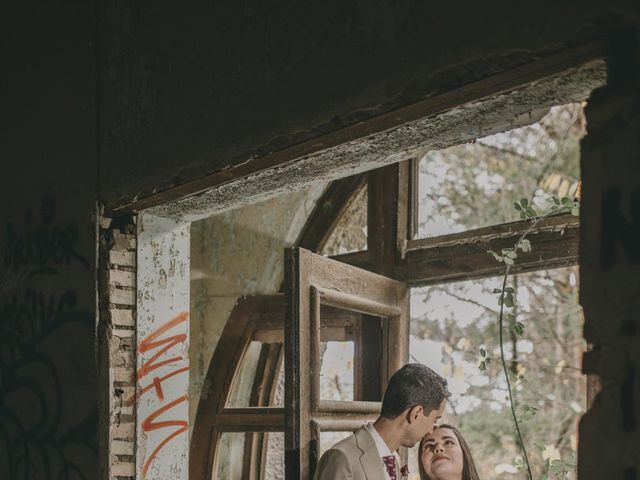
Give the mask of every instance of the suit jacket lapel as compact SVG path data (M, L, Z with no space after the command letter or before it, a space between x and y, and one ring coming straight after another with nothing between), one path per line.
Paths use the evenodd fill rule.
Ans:
M373 439L365 427L355 432L356 442L362 453L360 457L360 461L367 480L386 480L383 468L384 468L380 455Z

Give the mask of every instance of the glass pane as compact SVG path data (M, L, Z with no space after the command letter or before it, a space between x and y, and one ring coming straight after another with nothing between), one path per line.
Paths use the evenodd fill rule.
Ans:
M348 431L320 431L320 456L327 450L340 441L345 438L351 435L354 432Z
M259 458L264 458L264 464L255 466L264 472L262 477L258 476L260 472L253 472L256 477L268 480L284 480L284 432L259 433L245 432L235 432L233 433L223 433L220 438L217 459L217 469L213 479L218 480L243 480L251 477L251 473L247 470L251 468L250 458L253 454ZM263 445L266 451L264 456L259 455ZM252 448L258 449L252 452ZM261 443L264 438L264 444Z
M232 384L227 403L227 407L245 407L250 406L250 400L261 350L263 342L252 341L249 345L242 359L239 367L235 374L234 380Z
M506 384L500 363L497 322L499 307L493 289L501 287L501 278L493 278L411 289L411 355L415 360L429 365L448 379L452 396L445 421L459 427L471 447L481 478L522 478L512 463L519 454L506 392ZM577 423L586 406L586 377L581 374L581 358L586 346L582 337L583 315L578 300L578 267L572 267L518 275L510 278L509 284L514 290L515 304L515 320L524 324L524 334L520 336L507 327L505 331L505 353L513 384L518 416L523 420L522 427L525 443L530 446L529 453L535 479L543 477L551 459L574 460L577 447ZM479 369L481 346L492 359L484 372Z
M580 139L586 134L586 123L582 104L569 104L552 108L541 120L531 125L478 139L474 142L427 153L419 162L418 197L418 220L417 237L422 238L461 232L477 228L519 220L519 216L513 205L515 201L525 198L531 201L539 208L547 208L551 195L575 197L579 195L579 175Z
M367 246L367 188L366 183L354 196L344 213L342 215L321 252L322 255L330 256L366 250Z
M279 378L275 384L265 379L264 375L271 375L266 370L270 365L273 369L273 362L266 360L274 355L282 354L278 343L265 343L258 341L252 341L248 346L240 363L235 373L226 407L235 407L267 406L271 392L260 390L264 388L275 388L274 397L275 405L282 405L282 391L278 394L277 388L284 389L284 378ZM280 371L275 373L282 376L281 367Z
M354 341L341 342L335 341L329 341L320 343L320 349L321 366L320 375L320 398L324 400L335 400L354 401Z
M245 438L247 434L241 432L235 433L222 433L218 448L218 454L217 471L214 479L237 480L243 480L244 454Z

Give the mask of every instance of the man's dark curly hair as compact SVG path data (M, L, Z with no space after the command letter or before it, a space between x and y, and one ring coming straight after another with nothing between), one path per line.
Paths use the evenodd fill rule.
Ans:
M447 386L447 381L427 366L417 363L411 363L405 365L399 370L393 374L388 383L382 403L381 416L389 419L396 418L406 410L418 405L423 407L425 416L438 408L443 401L450 396Z

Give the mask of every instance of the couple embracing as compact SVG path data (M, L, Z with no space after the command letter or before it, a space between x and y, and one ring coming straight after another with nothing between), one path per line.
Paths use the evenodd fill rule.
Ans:
M325 452L318 464L313 480L401 480L409 476L406 467L401 467L396 451L399 447L413 447L420 442L419 459L421 480L478 480L478 476L467 445L457 429L448 425L435 426L443 413L449 393L446 380L425 365L413 363L405 365L391 377L384 396L380 415L374 423L369 423Z

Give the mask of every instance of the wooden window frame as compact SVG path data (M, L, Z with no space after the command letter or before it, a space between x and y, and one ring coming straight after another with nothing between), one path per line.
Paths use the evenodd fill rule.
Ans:
M375 417L381 406L380 401L364 401L356 398L352 401L324 400L320 398L320 358L321 304L376 317L383 318L379 363L370 378L379 377L379 385L386 385L390 376L407 361L409 342L408 288L406 284L347 264L314 254L304 249L296 248L286 250L285 260L287 311L285 327L285 450L286 478L312 478L318 458L319 429L324 421L337 430L344 430L361 425ZM382 392L381 388L375 396L381 400Z
M412 286L428 285L496 276L503 272L503 266L486 253L490 249L497 251L510 246L530 225L529 221L513 222L485 227L454 234L416 240L418 192L417 158L332 182L318 202L295 245L316 252L323 247L352 197L366 181L368 186L368 237L366 250L332 257L340 262L384 275ZM227 431L283 431L291 426L284 409L275 407L251 407L247 409L222 408L211 415L211 407L202 407L208 401L201 400L195 424L191 453L191 470L196 478L211 478L217 435ZM579 222L577 218L570 215L559 215L542 220L528 236L536 246L536 252L523 253L511 271L517 273L576 265L578 261ZM226 327L206 378L214 385L230 388L222 379L229 379L240 361L216 363L216 356L239 359L242 349L232 340L238 331L227 332ZM310 440L316 456L320 430L341 430L348 420L334 420L326 416L312 420ZM269 325L264 324L252 334L261 339L274 341L284 337L281 321ZM371 413L361 412L363 416L350 419L348 425L355 426ZM365 363L365 353L356 352L356 362ZM545 77L543 68L538 78L528 79L532 81ZM201 447L208 451L206 455L198 454ZM470 98L461 98L459 104L467 102ZM357 380L355 388L362 382Z

